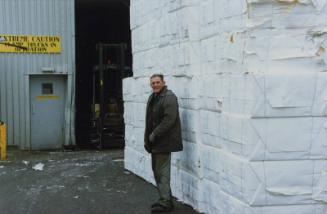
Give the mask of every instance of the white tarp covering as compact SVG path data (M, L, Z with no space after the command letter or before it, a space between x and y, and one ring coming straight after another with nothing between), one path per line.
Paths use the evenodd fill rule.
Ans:
M169 88L177 94L179 100L183 134L184 152L173 154L172 167L172 189L174 196L198 210L207 213L232 214L327 214L327 18L327 0L154 0L131 0L131 24L133 44L134 78L124 79L124 91L126 131L125 168L153 183L150 156L144 151L143 144L146 102L150 92L149 76L154 73L164 73Z

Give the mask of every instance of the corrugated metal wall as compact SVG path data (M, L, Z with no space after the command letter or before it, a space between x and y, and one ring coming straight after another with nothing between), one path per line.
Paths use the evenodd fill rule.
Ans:
M65 134L66 132L65 144L74 143L74 104L75 42L75 33L74 0L0 0L0 34L35 35L42 35L61 36L62 42L62 50L61 54L45 54L13 53L0 53L0 120L5 121L8 125L8 145L17 145L24 149L28 149L30 144L30 117L29 94L29 75L41 73L41 67L53 67L58 72L68 74L67 97L67 103L65 113L66 121Z

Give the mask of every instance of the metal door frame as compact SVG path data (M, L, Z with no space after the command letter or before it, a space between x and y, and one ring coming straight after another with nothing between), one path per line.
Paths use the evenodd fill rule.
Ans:
M64 105L66 108L68 95L67 93L68 81L68 75L70 74L65 73L59 74L61 73L36 73L34 74L28 74L28 87L27 91L28 95L27 97L28 103L28 111L27 109L29 124L29 139L28 150L32 151L32 128L31 109L32 111L31 105L31 101L30 103L31 97L31 79L34 77L47 77L58 76L63 78L65 82L64 83L65 87L64 90L65 98ZM65 144L65 138L66 130L64 124L65 126L66 116L65 118L66 112L64 107L64 115L63 134L63 139L62 148Z

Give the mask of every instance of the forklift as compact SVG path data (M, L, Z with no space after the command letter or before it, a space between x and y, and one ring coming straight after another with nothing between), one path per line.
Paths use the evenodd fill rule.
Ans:
M122 79L133 75L130 67L125 66L125 52L127 48L126 44L104 44L100 43L96 45L98 60L98 64L92 68L92 95L90 127L89 126L90 134L90 143L99 149L112 148L122 148L125 146L124 135L124 130L125 128L123 114L123 106Z

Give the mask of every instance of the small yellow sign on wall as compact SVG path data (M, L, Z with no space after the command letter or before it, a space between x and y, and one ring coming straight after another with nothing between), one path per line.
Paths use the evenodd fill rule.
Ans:
M46 54L53 53L61 53L61 37L59 36L45 36L23 35L1 35L0 33L0 52L11 53L42 53Z
M39 100L54 100L59 99L59 96L53 95L44 95L40 96L36 96L36 99Z

